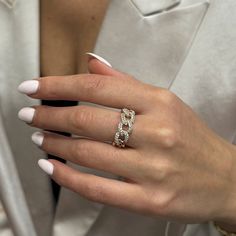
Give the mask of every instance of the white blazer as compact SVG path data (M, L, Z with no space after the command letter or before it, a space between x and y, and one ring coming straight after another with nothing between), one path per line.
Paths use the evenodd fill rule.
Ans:
M90 201L64 188L61 191L58 205L54 208L50 179L37 166L37 159L47 156L31 142L30 137L35 129L30 127L17 119L17 112L23 107L41 103L20 94L16 90L20 82L39 76L39 8L37 0L0 0L0 179L0 196L7 215L0 209L0 235L7 236L13 235L22 236L128 236L220 236L210 221L203 224L183 224L175 222L169 222L163 219L144 216ZM94 52L105 58L116 68L131 74L140 80L158 86L167 88L176 94L186 103L217 133L228 141L233 143L236 137L236 0L230 0L121 0L111 0L95 47ZM115 177L96 170L75 166L80 170L109 177Z

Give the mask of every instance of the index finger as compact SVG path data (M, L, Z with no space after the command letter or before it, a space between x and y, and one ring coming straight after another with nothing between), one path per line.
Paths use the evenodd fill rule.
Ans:
M33 98L48 100L59 100L80 101L89 102L120 109L126 107L130 109L134 109L137 113L145 110L149 106L152 99L151 97L147 95L149 89L151 94L150 86L140 81L129 76L118 77L94 74L78 74L80 75L62 76L57 76L43 77L38 80L33 80L25 81L18 87L19 91L25 93Z

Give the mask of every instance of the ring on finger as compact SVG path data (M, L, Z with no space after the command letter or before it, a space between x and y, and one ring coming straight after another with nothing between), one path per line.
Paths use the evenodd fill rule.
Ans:
M122 109L121 110L121 118L119 123L118 126L117 132L115 133L114 140L112 144L112 145L117 147L124 148L126 145L128 141L133 129L133 125L135 120L135 111L131 109L124 108ZM125 130L124 128L125 126Z

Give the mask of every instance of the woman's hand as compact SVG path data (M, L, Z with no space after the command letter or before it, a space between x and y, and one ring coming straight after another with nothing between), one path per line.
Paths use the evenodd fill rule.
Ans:
M120 109L124 107L135 110L136 116L133 131L125 148L118 148L111 145L120 119L120 110L92 106L60 107L36 106L29 108L23 108L19 113L19 117L30 125L38 128L55 131L63 131L84 137L85 138L66 137L47 132L33 135L33 140L46 152L77 164L123 176L125 181L115 180L80 172L55 160L41 161L41 164L57 183L76 192L90 200L123 208L141 213L191 223L212 220L227 221L231 220L236 223L234 213L236 206L235 198L236 190L235 160L236 154L235 147L211 131L201 119L181 100L175 95L166 89L155 87L137 80L130 76L117 71L93 58L89 63L89 69L92 74L86 74L70 76L54 77L45 77L38 80L24 82L20 87L21 91L26 93L32 98L50 100L73 100L84 101Z

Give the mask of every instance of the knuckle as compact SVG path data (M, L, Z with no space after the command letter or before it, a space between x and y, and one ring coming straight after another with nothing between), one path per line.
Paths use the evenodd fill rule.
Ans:
M170 212L171 208L171 205L173 202L174 197L175 199L175 194L173 192L167 191L166 192L162 191L163 192L156 193L153 197L152 195L151 202L152 202L151 207L155 213L155 214L164 216L169 214L167 213Z
M53 76L49 77L45 77L40 80L41 84L41 90L45 92L43 93L48 95L46 96L51 99L59 98L58 97L57 89L55 89L55 86L52 86L52 83L54 83L55 77Z
M91 76L90 78L86 78L86 81L84 85L85 91L86 92L90 94L94 92L95 90L99 90L104 88L107 81L107 79L102 78L104 77Z
M159 94L158 97L163 103L169 105L167 104L171 104L176 103L177 99L177 97L174 93L167 89L163 88L160 88L158 94Z
M73 176L71 176L70 182L66 184L64 182L64 184L59 182L59 184L62 184L60 185L65 186L75 193L77 193L77 195L80 191L79 184L77 184L77 179Z
M162 146L166 147L167 148L171 148L175 146L178 140L177 139L177 132L173 129L169 128L167 129L163 129L160 131L161 139Z
M103 189L101 185L93 183L95 184L91 185L86 185L84 188L84 193L85 197L92 201L100 202L104 202L105 200L105 194Z
M161 162L163 163L158 162L156 168L156 180L157 178L158 182L162 182L166 181L171 174L171 169L169 165L169 163L165 163Z
M83 142L82 138L81 140L77 141L74 142L70 151L70 156L77 162L75 163L81 164L85 164L84 161L85 160L89 159L88 158L91 154L91 147L88 147L90 146L85 143L87 142Z
M71 113L71 117L70 117L69 121L73 128L79 131L84 129L86 127L92 122L94 118L94 114L90 111L89 110L87 107L83 106L78 106L75 110L75 111Z
M146 177L154 183L162 183L166 181L176 174L176 170L171 161L167 160L169 159L157 160L155 158L155 160L149 163L148 166L146 164L146 169L148 169L147 176L144 177Z
M168 127L165 127L157 129L159 139L158 139L161 146L165 148L172 148L176 146L178 144L179 140L179 136L178 132L176 128Z
M68 159L70 159L75 163L83 166L92 168L92 167L96 166L96 162L95 158L97 154L96 149L90 142L85 139L80 139L79 141L77 140L72 144L69 152L68 153Z
M154 105L160 106L159 105L160 103L158 98L159 90L160 90L159 88L154 86L150 84L144 83L142 83L141 86L142 86L142 90L145 91L147 101L151 104L155 103Z
M69 157L73 160L71 161L78 161L79 158L81 154L80 155L80 150L79 146L77 142L74 142L71 146L69 150L68 148L68 153Z

